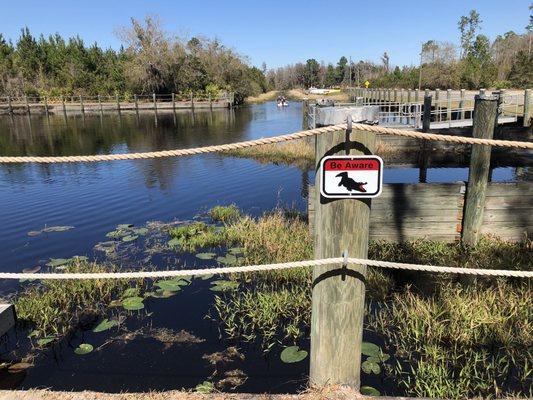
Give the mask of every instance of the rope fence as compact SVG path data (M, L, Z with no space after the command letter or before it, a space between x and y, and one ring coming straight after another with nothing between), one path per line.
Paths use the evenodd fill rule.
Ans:
M420 271L438 273L444 273L468 275L528 278L533 278L533 271L521 271L463 268L414 264L374 260L354 258L339 257L313 260L235 267L226 267L199 269L156 271L120 272L98 273L0 273L0 279L43 279L56 280L105 279L149 279L170 277L199 276L217 274L245 273L254 272L279 270L335 264L352 265L364 265L389 269Z
M137 153L93 155L47 157L49 156L0 156L0 163L49 163L95 162L125 160L147 159L156 158L186 156L241 149L251 147L279 143L347 129L347 123L339 124L307 130L298 131L294 133L234 143L193 148ZM425 133L409 130L390 128L359 123L353 123L352 129L382 134L434 141L448 142L468 145L473 144L501 147L527 149L533 150L533 142L486 139L474 138L459 136Z

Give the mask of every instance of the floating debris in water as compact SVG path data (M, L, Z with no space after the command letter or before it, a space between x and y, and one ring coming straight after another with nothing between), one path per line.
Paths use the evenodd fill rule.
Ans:
M40 271L41 270L41 266L36 266L34 267L29 268L25 268L21 271L24 273L36 273Z
M243 385L247 381L248 377L243 371L239 369L229 371L225 372L225 378L221 379L216 384L217 388L221 389L225 389L229 387L234 390L238 387Z
M219 363L226 363L234 361L237 359L244 360L245 358L244 354L241 353L237 347L231 346L226 349L222 352L217 352L209 354L204 354L201 359L207 360L210 364L215 365Z

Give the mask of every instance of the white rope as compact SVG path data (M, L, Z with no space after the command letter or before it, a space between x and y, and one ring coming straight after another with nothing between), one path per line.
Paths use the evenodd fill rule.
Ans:
M198 276L216 274L222 274L241 273L298 268L334 264L342 264L346 262L352 265L364 265L392 269L397 269L443 273L491 276L533 278L533 271L521 271L463 268L413 264L353 258L340 258L331 258L282 263L233 267L226 267L201 269L155 271L121 272L95 273L0 273L0 279L41 279L64 280L87 279L135 279L189 276Z
M111 154L72 156L0 156L0 163L57 163L90 162L145 159L168 157L186 156L241 149L250 147L284 142L347 129L346 123L299 131L289 134L227 144L184 149L179 149L139 153ZM425 140L449 142L461 144L476 144L500 147L512 147L526 149L533 149L533 142L473 138L461 136L434 134L380 126L354 123L351 129L377 133Z

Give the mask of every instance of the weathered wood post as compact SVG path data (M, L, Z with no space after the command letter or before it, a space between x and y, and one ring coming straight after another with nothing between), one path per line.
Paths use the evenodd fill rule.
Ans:
M419 89L414 89L414 99L415 103L418 103L420 99L420 93Z
M154 92L153 94L153 107L155 112L157 112L156 94Z
M174 113L176 109L175 106L175 93L173 93L171 94L172 100L172 107Z
M30 114L30 107L27 95L24 96L24 97L26 109L28 114Z
M427 132L426 133L430 131L431 115L431 111L432 97L428 94L424 96L423 114L422 127L423 132Z
M49 117L48 103L47 96L44 96L44 100L45 112L46 117Z
M398 102L398 92L396 88L393 91L394 98L394 102Z
M8 101L8 106L9 114L12 115L13 113L12 101L10 96L7 97Z
M136 114L138 114L138 99L137 94L134 94L134 106Z
M99 106L100 114L103 115L103 108L101 100L101 95L99 94L98 93L97 98Z
M193 92L191 92L190 97L190 104L191 110L195 111L194 110L194 96Z
M461 120L465 119L465 109L464 111L465 105L465 89L461 89L460 92L460 99L459 104L460 114L460 118Z
M80 107L82 114L86 113L84 111L84 105L82 95L79 96L80 103Z
M302 99L302 129L305 130L309 129L308 123L309 125L308 117L309 109L308 107L309 101L308 99L304 99L303 101Z
M63 95L61 95L61 100L62 104L63 114L66 115L66 109L65 100Z
M120 100L118 93L117 92L116 97L117 110L119 114L121 113Z
M209 107L211 111L213 107L212 106L212 97L210 93L208 96L209 106Z
M452 96L451 98L452 93L451 89L447 89L447 120L451 125L452 113Z
M310 370L310 383L317 386L336 385L347 385L357 390L360 386L361 349L363 325L366 266L362 265L337 265L316 266L313 271ZM317 172L315 180L315 225L314 234L315 258L319 259L341 256L345 249L350 257L366 258L368 253L369 227L369 220L371 205L371 199L323 199L320 194L320 174ZM375 142L375 134L363 131L351 132L351 129L316 136L316 155L317 169L323 156L337 153L354 155L363 154L372 154Z
M489 173L490 164L491 146L474 144L472 147L469 171L468 185L466 191L462 235L462 242L466 245L472 245L476 244L479 237L481 227L483 220L486 190ZM496 122L499 98L495 96L477 95L475 99L473 122L473 138L492 139Z
M441 109L439 101L440 101L440 89L436 88L435 91L435 105L436 119L437 121L441 121L441 115L440 113Z
M530 89L526 89L524 93L524 102L523 107L524 111L523 116L523 127L527 127L531 126L533 115L532 106L531 101L532 103L532 90Z

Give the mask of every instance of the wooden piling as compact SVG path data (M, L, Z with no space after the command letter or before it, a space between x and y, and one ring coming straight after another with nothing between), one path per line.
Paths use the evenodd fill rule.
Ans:
M99 94L98 93L97 98L99 106L100 113L102 116L103 112L103 108L101 100L101 95Z
M48 118L49 117L49 113L48 104L47 96L44 96L44 100L45 114Z
M175 93L173 93L171 94L172 100L172 109L174 113L176 109L175 106Z
M429 132L430 130L431 116L431 112L432 98L429 94L424 96L423 117L422 124L422 128L423 132Z
M79 96L80 105L80 109L83 115L84 113L85 115L84 105L82 95Z
M524 93L524 104L523 106L524 110L523 117L523 126L526 127L530 127L532 123L533 116L532 103L531 105L532 99L532 90L530 89L526 89Z
M393 91L394 98L394 102L398 102L397 90L396 87Z
M28 114L30 114L30 106L29 104L27 95L24 96L24 97L26 109Z
M8 106L9 114L12 115L13 113L12 101L10 96L7 97L8 101Z
M468 183L465 200L464 214L462 234L462 242L466 245L475 245L479 237L481 227L483 220L483 215L485 204L486 191L489 174L490 164L491 146L481 145L474 144L472 148L470 162ZM473 122L473 138L492 139L496 122L499 98L495 96L477 95L475 99Z
M440 99L440 89L436 88L438 89L435 89L435 107L436 117L436 121L441 121L441 115L440 113L441 109L439 101Z
M460 92L460 99L459 103L460 115L460 119L465 119L465 109L464 111L465 105L465 89L461 89Z
M63 112L64 115L66 115L66 109L65 100L63 95L61 95L61 100Z
M419 91L420 93L419 89L415 89L414 92L414 102L417 103L419 102L419 98L420 94Z
M194 110L194 95L191 91L190 98L190 104L191 110L195 111Z
M451 100L452 91L451 89L447 89L447 120L450 124L452 117L452 98Z
M156 113L157 111L156 95L154 92L153 94L153 108Z
M136 114L138 114L138 98L136 94L134 94L134 106Z
M364 306L366 265L344 266L336 264L315 267L313 271L310 372L310 383L317 386L346 385L358 390L360 386L361 352ZM348 250L348 256L366 258L368 253L369 223L371 199L322 199L320 195L320 174L316 174L315 183L315 227L314 232L315 258L340 257L344 250ZM363 131L351 132L347 130L316 136L316 161L318 166L322 157L331 152L343 155L372 154L375 142L375 134Z
M117 107L117 111L120 115L121 111L120 102L119 96L120 95L116 94L116 101Z
M211 111L213 107L212 106L212 98L210 93L208 96L209 106Z

